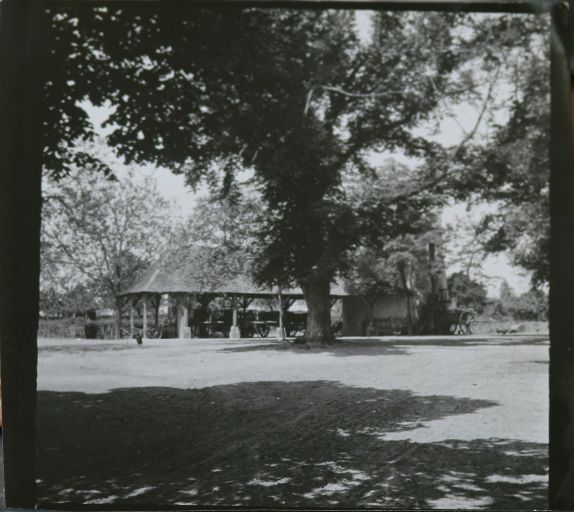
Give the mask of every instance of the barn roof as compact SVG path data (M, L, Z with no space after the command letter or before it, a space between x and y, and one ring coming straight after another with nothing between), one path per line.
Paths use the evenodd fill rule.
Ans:
M138 295L146 293L150 294L181 293L236 294L257 297L265 297L276 296L278 292L278 287L258 287L249 276L245 263L236 260L232 261L226 261L226 256L218 249L206 247L192 246L177 251L167 252L144 272L141 277L128 288L120 293L119 296ZM340 297L349 295L341 283L331 284L331 296ZM300 288L282 289L282 295L302 298L303 294Z

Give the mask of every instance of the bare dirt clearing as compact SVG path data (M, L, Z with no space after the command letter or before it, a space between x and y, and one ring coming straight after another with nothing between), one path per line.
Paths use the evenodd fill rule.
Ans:
M151 340L138 347L134 341L39 340L38 478L41 504L48 507L50 503L81 503L141 506L155 504L275 506L369 506L437 508L545 508L547 472L548 342L541 337L461 338L352 340L324 349L287 348L267 340Z

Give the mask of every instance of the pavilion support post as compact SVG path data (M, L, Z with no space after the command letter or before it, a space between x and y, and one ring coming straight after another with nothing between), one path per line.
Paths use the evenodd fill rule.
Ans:
M185 338L189 337L187 334L188 323L189 319L188 314L188 306L187 301L184 296L178 295L176 299L177 317L177 332L178 338Z
M142 337L145 338L147 337L147 303L148 299L146 295L145 294L142 298Z
M161 300L161 295L158 295L154 297L153 305L154 309L154 326L158 331L159 329L159 311Z
M134 301L131 297L129 302L130 306L130 318L129 333L131 339L134 335Z
M276 331L276 338L281 341L285 340L286 334L284 324L284 318L283 299L281 290L280 288L278 294L279 324Z
M232 325L230 330L229 339L240 339L241 335L240 330L238 326L238 308L237 299L235 295L232 298Z
M188 315L188 324L190 327L190 332L189 330L190 337L195 337L195 313L196 295L192 294L189 298L187 307Z
M122 297L116 297L115 303L116 305L116 320L114 328L114 337L118 339L121 338L121 333L123 313L123 308L125 299Z

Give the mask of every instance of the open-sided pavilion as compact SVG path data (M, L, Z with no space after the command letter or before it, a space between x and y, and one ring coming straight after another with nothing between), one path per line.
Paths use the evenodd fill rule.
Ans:
M205 309L215 298L224 298L230 302L232 317L231 338L237 338L241 336L238 323L238 311L247 309L254 299L273 299L277 301L277 318L279 329L283 329L284 324L283 319L284 313L297 300L304 298L302 290L298 288L265 287L257 286L244 270L240 264L230 262L225 269L214 266L217 255L211 248L195 246L177 254L167 254L148 268L140 278L127 289L118 295L120 305L129 307L130 315L130 333L134 333L134 316L136 307L141 307L142 312L143 336L147 335L149 315L157 328L159 321L159 309L162 296L166 296L176 311L176 335L181 338L190 337L187 328L196 304ZM331 299L332 305L337 300L349 295L340 283L331 284Z

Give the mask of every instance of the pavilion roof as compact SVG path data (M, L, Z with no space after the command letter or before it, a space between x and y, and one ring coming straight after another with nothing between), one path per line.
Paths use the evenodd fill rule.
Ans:
M278 292L278 287L265 287L257 286L250 277L244 262L234 261L225 261L221 251L210 247L191 246L177 251L167 252L146 270L138 280L118 295L123 296L149 294L164 294L169 293L229 295L233 294L264 298L276 296ZM331 297L340 297L349 295L341 283L331 284ZM282 289L282 294L296 298L302 298L303 294L301 288L294 288Z

